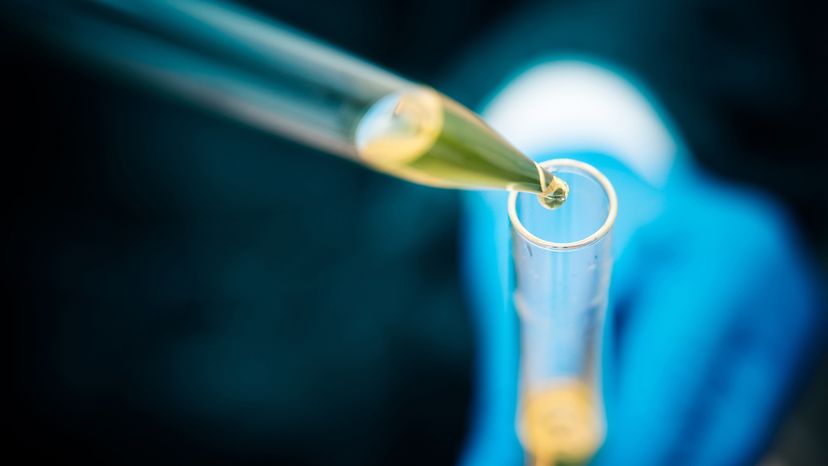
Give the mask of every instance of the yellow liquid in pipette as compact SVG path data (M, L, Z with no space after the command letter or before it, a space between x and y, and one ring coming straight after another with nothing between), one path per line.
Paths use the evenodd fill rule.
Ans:
M582 382L573 380L558 383L548 388L528 393L525 397L521 421L522 441L533 466L578 465L587 464L603 440L603 431L597 423L593 393L589 386Z
M522 191L540 194L543 203L551 209L563 204L569 188L562 181L546 172L500 137L475 115L457 103L429 88L418 87L384 97L370 107L357 125L354 138L360 159L377 170L422 184L440 187L473 189L488 188Z

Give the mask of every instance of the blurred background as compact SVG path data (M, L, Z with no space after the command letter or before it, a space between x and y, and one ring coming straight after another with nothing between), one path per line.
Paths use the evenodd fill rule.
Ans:
M8 211L5 278L12 293L8 310L11 347L10 454L31 463L186 464L456 464L471 422L476 340L458 268L459 194L396 180L84 68L34 39L5 9L0 33L6 95L4 198ZM666 104L700 164L717 177L770 192L789 208L806 237L804 246L817 263L828 265L828 143L826 130L828 41L823 24L807 2L626 1L432 0L311 0L292 2L258 0L241 3L414 80L429 83L474 109L516 70L509 66L546 48L605 55L635 71ZM828 359L816 354L764 459L767 465L828 464ZM654 46L661 39L671 54Z

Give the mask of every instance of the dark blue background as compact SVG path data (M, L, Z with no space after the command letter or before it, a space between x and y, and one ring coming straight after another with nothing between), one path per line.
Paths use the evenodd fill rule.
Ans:
M86 72L7 27L2 48L10 124L5 131L3 195L13 220L5 230L13 357L11 436L19 453L55 464L92 460L123 464L450 464L461 449L469 413L474 344L457 269L457 234L460 216L456 193L412 185L292 144L169 99ZM812 237L814 254L826 257L826 171L824 34L807 4L774 2L571 2L317 0L298 2L247 1L253 7L409 77L436 85L471 106L514 70L508 65L539 50L591 51L612 57L644 75L675 115L692 149L704 165L723 177L773 190L787 201ZM825 398L813 395L804 422L809 432L825 432ZM769 99L767 89L786 89L781 98ZM674 37L659 48L658 37ZM773 184L780 172L787 183Z

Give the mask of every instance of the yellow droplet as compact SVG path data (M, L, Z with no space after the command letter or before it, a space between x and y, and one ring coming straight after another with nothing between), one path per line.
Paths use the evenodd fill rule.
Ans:
M562 206L568 197L569 193L569 187L567 183L554 175L551 180L541 194L538 194L538 199L542 206L548 209L553 210Z

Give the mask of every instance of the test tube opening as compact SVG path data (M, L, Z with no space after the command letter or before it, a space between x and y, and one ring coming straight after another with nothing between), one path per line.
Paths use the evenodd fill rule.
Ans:
M566 202L552 211L538 202L537 197L518 192L512 192L509 197L508 214L514 231L539 247L555 250L572 250L587 246L602 239L610 231L617 215L617 198L612 184L602 173L590 165L573 159L554 159L539 164L545 169L563 180L570 187Z

